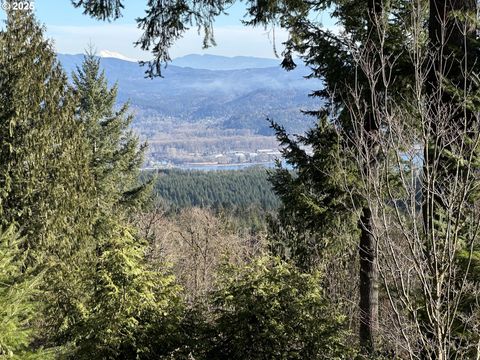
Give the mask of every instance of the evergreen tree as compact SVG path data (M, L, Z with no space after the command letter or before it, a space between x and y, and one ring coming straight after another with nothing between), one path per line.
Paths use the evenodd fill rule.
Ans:
M353 186L355 172L352 165L349 174L343 166L349 162L342 159L341 151L342 145L340 136L331 123L324 116L315 128L309 130L305 136L298 136L296 140L289 137L284 128L277 123L272 124L282 148L282 154L288 165L293 166L293 171L283 167L279 163L275 171L270 172L270 180L274 190L282 202L278 217L270 219L270 245L273 252L283 258L292 260L298 267L306 271L310 271L322 263L329 262L327 253L336 259L335 253L347 253L354 243L347 237L353 233L356 226L355 217L349 206L349 195L345 189L345 178ZM307 154L307 148L312 148L313 154Z
M82 314L81 306L85 293L80 270L85 268L88 257L85 253L92 243L92 215L94 207L92 187L93 181L89 167L88 144L84 139L81 125L75 118L76 101L68 85L67 78L57 60L52 46L43 36L43 29L36 21L30 11L12 11L7 14L6 28L0 33L0 97L0 136L2 140L0 150L0 222L5 226L11 223L17 223L22 240L21 247L27 257L23 267L28 271L33 268L43 274L35 296L38 312L32 323L37 330L35 334L35 347L50 347L63 344L64 330Z
M144 186L136 186L143 147L139 147L137 138L126 130L131 120L126 106L114 112L116 89L107 89L105 77L98 74L98 62L91 58L76 78L76 95L68 85L66 77L57 61L51 44L43 38L43 31L30 11L8 11L6 28L0 32L0 136L2 140L0 150L0 223L6 225L17 222L22 238L18 252L14 240L5 247L7 237L0 237L0 305L5 305L0 311L5 327L0 330L1 351L8 354L12 352L29 356L25 351L33 335L32 349L47 348L53 353L76 357L125 358L145 354L144 358L156 358L151 349L169 349L162 341L172 341L168 330L175 328L180 311L178 290L169 274L149 271L144 261L146 246L125 225L128 213L138 202ZM28 283L22 280L32 270L41 271L43 276L37 292L30 298L24 290ZM30 318L33 308L38 309L34 320Z
M119 211L122 206L131 208L132 204L137 206L143 192L144 186L137 186L139 175L139 170L142 163L146 144L140 145L138 138L129 128L134 117L129 112L128 103L116 110L116 104L118 88L116 84L110 89L105 74L100 68L100 60L91 52L85 56L82 66L73 73L73 81L75 94L79 102L77 113L77 117L82 124L84 133L90 148L90 168L93 174L98 210L104 213Z
M28 355L33 355L28 349L28 345L32 340L34 335L34 329L32 325L32 321L38 308L37 304L34 301L34 289L37 282L31 275L22 271L23 263L25 256L19 247L20 241L16 234L13 226L9 226L5 231L0 231L0 358L17 359L25 358Z
M363 113L360 133L365 136L365 148L358 152L359 157L376 160L376 137L382 130L382 119L377 118L374 108L384 110L386 105L381 98L387 98L381 83L387 75L390 87L389 94L396 93L397 99L407 105L408 89L413 79L410 60L406 54L412 54L409 44L415 47L415 51L428 53L427 59L415 53L417 70L427 62L428 73L424 90L420 85L418 94L424 117L429 122L424 155L424 178L429 177L436 165L439 170L434 181L422 184L427 188L423 195L425 258L432 263L442 264L426 278L440 280L435 288L440 288L451 266L440 259L433 259L432 249L441 248L448 222L445 210L439 195L447 191L451 174L456 173L468 181L477 171L470 172L462 165L469 163L462 155L456 158L452 151L458 141L450 139L459 128L467 132L475 128L478 107L470 105L477 101L465 93L477 92L477 34L476 3L471 1L430 0L429 17L425 17L425 3L366 1L287 1L247 1L247 11L252 17L250 24L278 24L290 30L291 36L287 42L284 64L288 69L295 66L292 60L294 52L301 53L308 64L313 67L313 77L321 77L325 82L325 89L314 94L325 97L336 112L334 119L348 137L352 104L359 105ZM168 59L168 49L186 30L192 22L206 29L206 44L212 43L212 22L232 1L184 1L181 7L176 3L150 1L147 15L137 21L145 31L138 44L144 49L152 48L155 58L150 74L159 74L159 63ZM360 196L356 199L363 209L360 220L361 294L360 310L362 318L360 336L364 348L371 353L373 348L378 296L375 265L375 242L371 235L373 229L372 210ZM80 1L75 2L76 6L83 6L87 14L104 19L118 17L123 4L113 1ZM337 20L344 34L335 34L316 22L317 14L328 9ZM460 142L467 144L465 148L476 157L469 134ZM437 305L430 319L442 319L444 308ZM438 126L447 112L452 120L448 126ZM358 63L359 56L370 66L370 75ZM449 335L433 326L431 331L440 332L439 342L446 343L441 338ZM350 91L358 85L357 99L352 99ZM294 183L289 177L284 177L286 189ZM435 300L449 307L448 301L440 300L441 295L435 295ZM468 224L468 214L462 214L461 224ZM367 163L360 170L368 175L370 171ZM419 119L418 112L411 115L412 123ZM418 28L410 29L411 21L415 21ZM474 205L476 197L468 193ZM427 39L429 48L423 48ZM469 224L461 226L468 231ZM394 69L390 67L391 61L395 63ZM386 102L393 100L390 94ZM440 148L441 156L435 154ZM299 205L306 202L300 198ZM377 38L380 31L382 39Z
M346 44L357 44L370 59L375 73L379 65L379 56L372 51L378 46L378 30L387 30L382 49L402 61L401 55L405 42L405 34L397 24L403 20L404 10L400 1L387 3L375 0L359 3L355 1L327 1L268 0L266 1L246 1L247 25L279 25L289 31L290 35L282 65L288 69L294 69L293 52L300 53L313 72L311 76L321 78L325 84L325 88L313 94L322 97L338 112L338 123L345 133L344 146L349 133L353 131L351 124L351 110L345 103L356 104L351 93L356 86L359 93L364 119L361 130L355 129L365 135L368 144L360 156L371 159L376 158L375 139L381 126L381 120L375 117L373 94L382 89L376 88L358 65L353 49ZM192 21L205 30L204 45L214 44L213 33L213 23L217 15L222 14L232 1L219 0L212 2L200 0L185 1L182 6L160 2L148 2L149 11L145 17L137 20L144 32L137 44L143 49L153 49L154 60L146 74L151 76L160 75L161 63L169 60L168 49L186 30ZM362 346L368 354L373 352L378 321L378 283L376 243L372 234L373 212L361 194L357 193L354 201L362 210L358 223L360 234L359 242L360 268L360 301L359 305L360 319L359 333ZM114 18L112 8L121 12L121 4L113 2L81 1L74 2L75 6L82 6L88 15L102 19ZM319 12L333 9L332 14L344 30L344 35L337 35L325 28L318 21ZM370 173L370 164L365 164L361 171ZM321 188L324 177L320 177L318 183Z
M339 314L328 302L319 286L321 275L317 272L306 274L299 271L295 267L276 258L266 256L256 259L250 264L240 269L230 265L221 272L218 288L212 295L213 334L209 338L205 359L247 359L251 360L270 359L310 359L314 360L327 359L351 359L356 356L347 340L349 334L345 327L345 317Z
M29 263L41 262L50 257L62 258L75 250L88 230L89 197L85 195L90 183L87 168L86 148L81 136L80 128L74 118L75 102L67 83L67 79L55 57L54 51L49 41L43 39L43 30L29 11L8 11L6 26L0 33L0 133L1 142L0 149L0 223L6 226L12 223L17 223L24 242L21 247L29 250Z
M104 73L100 71L100 60L88 53L81 68L73 75L74 91L78 100L77 119L80 124L89 148L89 171L93 179L92 197L96 205L90 217L92 228L90 246L85 247L80 255L85 260L78 269L77 275L81 278L76 289L83 289L83 294L69 304L71 321L65 326L64 341L68 343L67 356L76 359L153 359L166 354L173 349L167 344L176 342L176 329L181 313L180 297L172 276L165 272L155 272L149 269L145 261L147 246L133 228L127 226L129 216L142 202L143 196L148 190L148 184L137 185L145 145L140 146L138 139L128 128L133 118L128 112L128 104L115 111L117 87L109 89Z
M279 203L277 196L273 193L265 169L254 167L250 169L240 170L214 171L210 172L200 171L168 170L163 170L152 172L145 172L146 178L152 178L157 175L154 182L154 192L170 203L172 207L181 209L187 207L208 207L217 210L224 208L244 214L252 207L256 207L260 210L266 211L275 210ZM186 197L184 202L175 200L174 195L175 191L179 192Z
M182 313L182 307L179 294L179 287L175 284L173 276L166 273L149 269L144 260L145 254L145 245L139 242L132 234L132 230L120 225L111 224L110 231L105 239L96 239L100 244L88 278L90 295L84 305L86 311L83 319L75 324L72 331L73 335L72 349L68 355L71 359L157 359L167 355L175 349L177 332Z

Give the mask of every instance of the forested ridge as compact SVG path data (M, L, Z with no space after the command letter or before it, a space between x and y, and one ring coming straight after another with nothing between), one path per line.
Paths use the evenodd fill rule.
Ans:
M172 170L146 173L140 171L147 147L130 128L134 117L128 103L117 105L118 85L109 85L98 58L90 50L69 78L31 10L9 10L0 32L0 359L168 359L203 360L404 359L437 360L480 359L480 102L477 4L465 1L349 1L246 0L244 26L279 26L290 33L282 54L284 69L294 69L297 55L324 86L311 94L323 107L306 111L316 122L305 134L290 135L283 125L270 118L282 156L275 169L210 173ZM203 30L205 46L214 46L214 19L228 10L232 0L191 0L182 2L148 1L146 14L136 20L143 34L136 45L153 54L145 69L147 77L162 75L162 64L170 60L169 49L192 24ZM97 20L117 20L125 7L122 1L73 0L71 4ZM318 21L324 11L334 17L342 31L333 32Z
M249 207L257 207L264 211L273 211L280 205L279 200L272 190L266 169L260 167L243 170L209 171L175 170L163 170L153 173L146 173L145 177L154 176L154 190L156 194L168 202L172 206L177 208L198 207L211 208L215 210L226 209L245 209Z

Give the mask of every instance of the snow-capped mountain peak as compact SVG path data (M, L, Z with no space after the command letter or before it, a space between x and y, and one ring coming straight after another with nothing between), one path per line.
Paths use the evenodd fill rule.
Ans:
M137 60L132 58L130 58L120 53L108 50L101 50L98 55L101 57L106 58L116 58L121 60L133 62L137 62Z

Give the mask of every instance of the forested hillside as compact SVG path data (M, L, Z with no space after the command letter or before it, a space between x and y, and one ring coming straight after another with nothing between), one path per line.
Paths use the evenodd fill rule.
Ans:
M179 208L197 207L210 208L216 210L224 209L237 210L244 210L250 207L258 208L264 211L274 211L279 205L279 200L272 190L268 177L267 172L264 168L252 168L244 170L216 171L209 172L200 171L164 170L154 173L155 179L154 192L174 207Z
M302 116L299 110L308 108L315 103L304 95L319 86L319 81L308 81L303 77L308 75L308 69L302 65L292 72L286 72L280 67L280 63L268 67L248 68L237 68L230 70L211 70L171 65L165 69L165 76L162 82L155 81L145 82L144 71L137 63L113 58L101 58L100 63L110 83L118 82L119 86L118 101L123 102L130 101L137 114L134 124L139 134L154 135L160 126L162 131L172 132L176 126L185 123L213 122L217 130L228 129L250 129L252 134L273 135L265 121L266 117L277 118L289 126L292 131L301 132L306 129L311 121L308 117ZM71 55L59 54L58 57L68 75L82 62L83 55ZM152 118L156 119L153 125L146 126L144 122ZM162 126L164 119L174 119L173 123L168 122Z

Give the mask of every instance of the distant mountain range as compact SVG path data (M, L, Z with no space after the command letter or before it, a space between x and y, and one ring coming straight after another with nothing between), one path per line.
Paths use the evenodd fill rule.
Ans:
M272 59L242 56L230 57L221 56L204 54L205 55L191 54L182 57L176 58L172 61L172 65L183 67L187 67L199 69L216 70L234 70L260 68L277 67L280 65L281 60L277 59Z
M119 88L118 98L119 102L129 101L137 114L134 127L147 137L154 136L156 131L168 131L168 126L189 123L208 122L210 126L219 129L247 129L256 134L272 134L266 121L267 117L285 125L291 132L302 132L312 124L314 120L301 114L300 110L309 110L318 108L320 104L318 100L313 100L306 95L322 86L318 80L308 80L304 78L310 72L305 66L299 65L295 70L288 72L279 67L279 60L248 57L227 57L208 55L189 55L176 59L163 70L163 78L145 79L144 69L134 62L120 59L115 53L107 52L105 57L101 57L101 64L110 83L118 82ZM81 63L84 55L69 55L59 54L58 58L69 75Z

